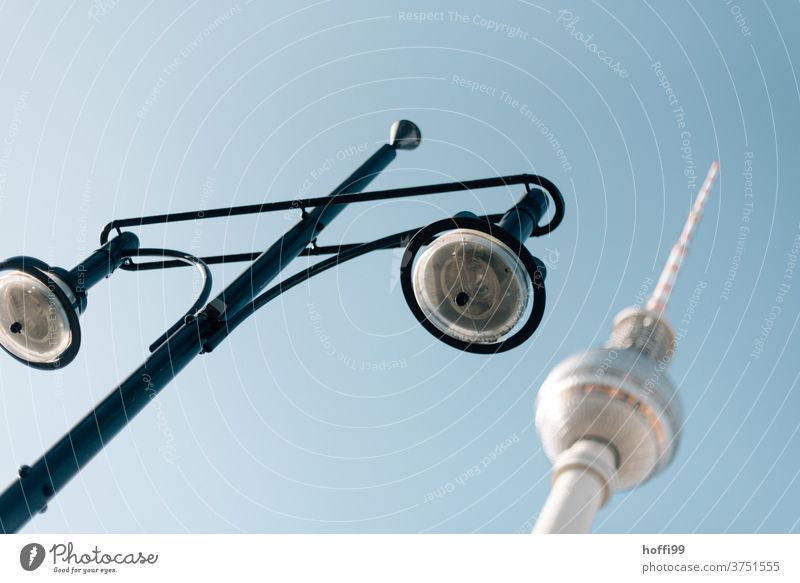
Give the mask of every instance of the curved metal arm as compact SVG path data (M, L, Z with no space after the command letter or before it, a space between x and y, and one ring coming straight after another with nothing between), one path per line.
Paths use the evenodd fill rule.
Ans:
M203 285L199 295L188 311L149 347L149 351L153 352L183 325L187 318L196 315L199 310L203 308L209 299L212 288L212 275L206 263L193 255L179 251L168 249L143 248L132 250L123 250L120 255L125 258L146 256L151 257L170 257L183 264L196 267L203 279ZM148 264L158 266L158 261ZM135 270L138 266L134 264L131 268Z
M548 224L535 226L531 236L537 237L548 233L557 228L562 221L565 213L565 202L562 194L556 185L546 178L533 174L521 174L482 179L358 193L344 193L323 197L289 200L268 203L165 214L115 220L107 224L102 231L100 238L102 245L106 242L112 230L131 227L195 220L202 220L298 209L309 207L328 207L360 202L385 200L454 192L459 192L521 184L530 189L533 185L542 188L553 200L554 214ZM252 261L261 253L240 253L236 254L209 256L200 258L208 264L225 263L239 261ZM338 246L306 248L301 255L316 255L338 253L347 248L360 247L361 243ZM137 269L153 269L181 266L180 262L165 262L161 264L139 264ZM122 269L129 270L134 269L134 265L123 265Z
M204 352L210 352L217 346L239 325L256 311L280 295L312 277L348 261L374 251L403 247L407 245L410 239L426 227L419 227L386 236L373 241L351 246L332 257L317 263L304 270L299 272L277 284L261 294L235 314L227 318L222 328L215 333L203 346ZM494 214L480 217L481 220L495 222L502 218L503 214Z

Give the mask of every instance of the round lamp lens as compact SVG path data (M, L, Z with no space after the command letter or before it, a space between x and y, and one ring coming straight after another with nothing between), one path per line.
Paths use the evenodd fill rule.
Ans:
M461 341L473 343L494 343L513 329L523 316L528 305L530 290L526 269L519 257L502 242L488 234L473 229L459 229L443 235L426 248L415 264L413 270L414 294L426 318L440 331Z
M72 343L72 332L67 310L72 310L72 306L64 306L55 293L42 281L27 273L15 271L0 275L0 343L5 350L20 359L32 363L43 364L56 362ZM66 287L53 280L53 285L59 285L64 292Z

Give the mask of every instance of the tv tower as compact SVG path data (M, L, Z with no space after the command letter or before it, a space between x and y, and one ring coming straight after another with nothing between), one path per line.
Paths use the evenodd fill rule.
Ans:
M593 348L567 358L551 371L538 393L535 422L545 453L554 464L552 489L533 529L533 533L586 533L590 531L595 514L609 499L615 490L632 488L648 480L669 464L677 446L682 417L676 389L665 373L675 348L675 334L665 315L667 304L711 188L719 169L715 161L709 169L678 240L674 245L658 282L644 309L635 306L624 309L616 316L610 339L604 348Z

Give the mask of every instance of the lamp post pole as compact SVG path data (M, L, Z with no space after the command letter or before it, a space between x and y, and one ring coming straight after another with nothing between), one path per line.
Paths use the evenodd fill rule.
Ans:
M48 502L190 362L203 351L207 340L226 326L226 315L233 315L250 301L316 238L317 234L341 212L343 204L317 206L258 258L216 298L195 316L191 316L148 357L145 362L116 387L87 415L32 465L20 467L18 476L0 496L0 533L16 533L35 515L46 510ZM393 124L389 143L384 145L332 192L331 196L363 190L395 157L397 149L412 149L420 143L419 129L412 123L404 120Z

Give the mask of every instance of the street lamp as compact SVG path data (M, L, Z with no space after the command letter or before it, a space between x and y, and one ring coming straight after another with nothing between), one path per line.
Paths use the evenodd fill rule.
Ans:
M123 262L124 250L134 251L139 247L138 237L128 232L105 244L72 270L49 266L43 261L30 257L14 257L0 263L0 346L14 358L34 368L53 369L69 364L77 354L81 339L79 316L86 310L86 290L115 270Z
M501 352L519 345L535 331L543 317L545 298L545 266L522 245L537 230L539 221L547 211L548 199L542 190L529 188L520 202L507 212L497 224L468 212L458 213L455 217L437 222L419 231L409 243L401 267L401 283L407 303L423 327L445 343L468 352L485 353ZM435 237L434 241L418 254L422 245Z
M0 496L0 532L17 532L37 513L45 510L48 502L196 356L213 351L239 324L272 299L313 276L372 251L407 246L401 270L404 294L412 311L425 328L450 345L467 351L487 353L508 350L527 339L540 323L544 308L544 265L522 245L528 237L543 235L558 227L564 215L564 200L556 185L541 176L526 174L370 192L361 192L393 160L399 150L414 150L422 141L418 126L402 119L391 125L389 140L327 196L323 197L114 220L101 231L101 247L71 271L52 267L31 257L15 257L0 264L0 346L15 358L35 368L58 368L75 359L80 343L79 315L85 310L87 289L118 269L135 271L193 265L204 279L201 292L187 312L149 347L152 354L34 464L20 467L17 478ZM524 185L524 197L504 215L478 216L465 212L431 225L388 235L369 242L324 246L316 244L319 233L350 203L513 186ZM167 249L140 248L138 236L122 228L239 216L301 208L302 218L266 251L201 257ZM250 260L252 264L209 303L212 281L208 265ZM267 289L267 285L295 258L302 255L332 255ZM551 200L555 209L548 223L539 226ZM155 261L133 262L139 257L157 257Z

